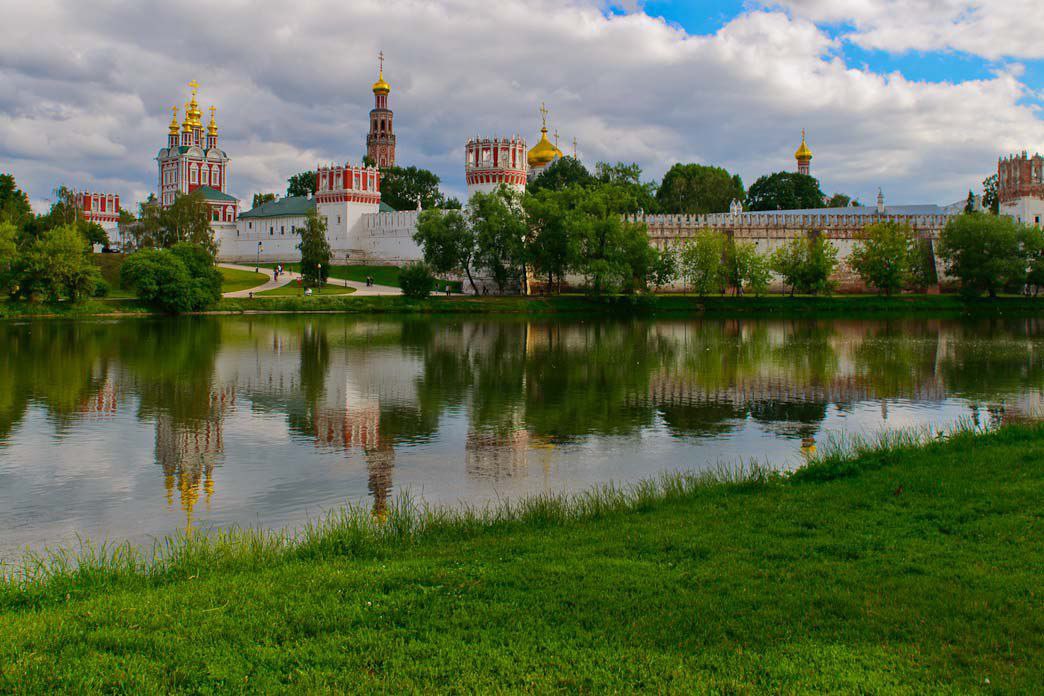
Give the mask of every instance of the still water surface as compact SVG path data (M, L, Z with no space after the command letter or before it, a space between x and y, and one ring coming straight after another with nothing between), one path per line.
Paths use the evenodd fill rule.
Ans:
M735 320L632 321L451 319L417 320L269 316L240 318L0 323L0 560L12 561L24 548L74 544L78 536L144 542L179 529L237 525L293 527L349 500L380 510L402 489L433 503L481 502L542 491L578 490L605 481L629 482L670 470L695 470L753 458L785 468L800 464L804 446L843 431L870 434L889 428L948 425L964 417L984 423L1039 414L1044 373L1044 320L771 321Z

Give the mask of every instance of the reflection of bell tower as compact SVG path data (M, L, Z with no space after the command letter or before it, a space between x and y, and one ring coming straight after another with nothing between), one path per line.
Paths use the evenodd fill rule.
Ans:
M191 533L194 508L203 493L208 508L214 489L212 472L223 452L223 419L235 402L235 390L232 385L210 393L209 412L205 418L189 423L177 423L169 413L160 414L156 419L155 440L155 456L164 473L167 502L172 508L176 491L186 518L186 533Z
M383 520L387 513L387 503L393 484L393 475L395 460L395 452L391 442L385 439L376 448L364 450L367 463L368 479L368 487L373 499L373 515Z

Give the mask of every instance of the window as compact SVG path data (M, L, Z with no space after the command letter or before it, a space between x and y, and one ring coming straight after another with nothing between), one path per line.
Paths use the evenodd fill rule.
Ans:
M252 229L252 221L248 221L248 229Z
M204 167L201 171L201 183L205 185L209 185L209 170Z
M285 226L281 226L280 231L281 229L281 235L285 235Z
M339 214L337 217L337 224L340 225L341 223L341 217Z
M194 184L197 183L197 171L196 167L190 167L190 183Z

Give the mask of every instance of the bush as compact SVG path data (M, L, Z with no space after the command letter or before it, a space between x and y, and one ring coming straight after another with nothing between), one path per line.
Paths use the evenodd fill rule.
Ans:
M811 239L797 238L778 248L772 254L770 260L771 269L783 278L784 285L789 287L791 296L796 291L803 293L817 294L822 293L828 294L833 290L834 282L831 278L838 264L836 247L820 236Z
M430 295L435 286L435 278L428 264L421 262L412 262L404 265L400 271L399 276L400 286L405 296L414 299L423 299Z
M908 225L889 222L882 222L869 225L864 229L849 259L850 266L856 271L866 284L887 295L900 291L906 286L912 284L914 267L920 260L918 253L920 248L916 243L912 230Z
M94 297L99 298L107 297L109 294L111 289L109 283L102 278L98 277L93 294Z
M36 299L42 296L53 302L65 299L74 303L90 297L95 291L100 272L91 259L89 243L74 225L63 225L49 230L29 244L26 252L16 260L14 272L19 286L19 294L28 299Z
M134 289L140 299L152 306L162 310L174 313L203 310L217 302L221 295L221 274L214 266L214 260L210 252L201 246L188 243L181 243L168 250L142 250L128 257L120 270L122 285Z
M962 215L948 222L940 237L939 253L946 263L946 272L960 281L962 294L975 297L985 292L991 297L995 297L998 291L1009 285L1023 285L1027 280L1027 271L1033 257L1040 246L1040 232L1024 226L1007 217L976 213Z

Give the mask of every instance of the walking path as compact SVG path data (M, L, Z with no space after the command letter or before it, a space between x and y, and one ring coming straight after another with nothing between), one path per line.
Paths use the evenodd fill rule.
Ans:
M222 294L227 298L245 298L260 292L285 286L289 283L295 283L301 277L299 273L287 271L281 274L278 281L274 280L275 273L273 269L259 266L256 271L268 276L269 280L265 283L256 287ZM400 289L395 287L376 285L367 287L365 283L335 279L328 279L327 286L353 287L355 291L354 296L393 296L402 294ZM254 272L256 267L225 263L220 263L219 266L231 269Z

